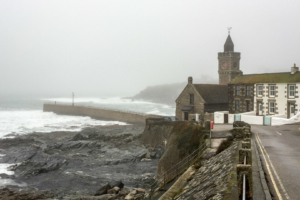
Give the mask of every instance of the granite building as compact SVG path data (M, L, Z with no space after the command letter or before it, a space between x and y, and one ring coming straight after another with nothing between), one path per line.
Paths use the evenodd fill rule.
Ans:
M204 118L204 113L212 113L216 111L223 111L228 109L228 93L227 95L228 85L208 84L193 84L193 79L189 76L187 85L176 100L176 117L180 120L194 120L196 112L200 117Z
M232 81L235 77L243 73L240 69L240 53L238 52L234 52L234 45L230 35L229 34L224 45L224 52L219 52L218 55L219 64L218 68L219 78L219 84L227 84Z

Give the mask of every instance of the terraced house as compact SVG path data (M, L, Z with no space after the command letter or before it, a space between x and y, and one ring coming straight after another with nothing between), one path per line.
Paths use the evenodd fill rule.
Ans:
M300 74L299 69L295 64L291 68L291 72L278 73L258 74L241 75L236 77L229 85L228 95L228 99L229 109L230 113L240 113L252 111L255 111L256 115L276 115L288 118L292 117L300 111L300 101L299 96L300 78Z

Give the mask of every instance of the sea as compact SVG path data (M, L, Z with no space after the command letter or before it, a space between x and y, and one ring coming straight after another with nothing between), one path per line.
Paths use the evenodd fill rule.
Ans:
M113 125L113 124L126 125L126 123L121 121L106 121L93 119L87 116L78 116L60 115L50 112L43 112L43 104L48 103L67 104L72 105L73 99L71 98L36 98L12 97L0 96L0 139L11 138L15 137L17 135L26 134L34 132L42 132L44 133L56 131L80 131L86 127ZM85 97L79 98L74 98L74 106L75 105L80 105L105 108L127 111L132 111L150 114L169 116L174 116L175 112L175 108L169 105L139 100L133 100L129 98L115 97ZM6 169L12 164L1 163L1 157L5 155L0 155L0 174L3 173L10 175L14 173ZM16 183L10 179L0 179L0 188L6 185L18 185L22 186L23 183Z

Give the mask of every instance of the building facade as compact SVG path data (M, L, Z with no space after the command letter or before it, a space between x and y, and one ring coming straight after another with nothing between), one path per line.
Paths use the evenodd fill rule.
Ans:
M254 111L256 115L276 115L288 118L292 117L300 111L300 101L299 97L300 79L300 75L299 68L295 65L291 68L291 72L279 73L258 74L242 75L235 78L229 85L229 91L228 95L229 105L229 109L230 113L241 113L249 111L247 108L246 101L250 101L250 107L251 111ZM245 92L241 92L241 88L246 88L248 85L250 88L249 96L248 98ZM243 98L239 97L243 94ZM239 107L237 103L241 105Z
M219 52L218 55L219 67L218 65L219 80L219 84L227 84L232 81L235 77L243 73L240 69L240 53L238 52L234 52L234 45L233 43L230 35L229 34L224 45L224 52Z
M229 113L238 113L249 112L254 110L254 89L255 87L253 83L233 83L235 82L228 84L228 109Z
M204 118L204 113L211 113L217 111L226 111L228 107L228 97L227 93L228 87L227 85L209 84L193 84L193 78L189 76L187 85L176 100L176 117L180 120L194 120L196 113L200 115L200 118Z

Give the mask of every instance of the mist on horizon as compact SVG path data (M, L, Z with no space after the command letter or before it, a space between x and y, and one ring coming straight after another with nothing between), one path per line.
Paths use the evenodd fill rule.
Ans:
M232 27L231 36L234 43L236 52L241 52L240 68L245 74L283 72L290 71L290 67L295 63L300 66L300 28L297 24L299 1L267 0L262 2L254 1L224 1L220 0L210 1L122 1L118 0L104 1L80 1L76 0L56 1L40 1L36 0L22 1L2 0L0 4L0 70L0 95L13 95L48 97L66 97L74 92L76 96L91 96L95 97L112 96L126 97L135 95L149 86L186 82L188 76L193 76L195 81L205 83L204 77L218 82L218 64L217 53L223 51L223 46L227 37L227 27Z

